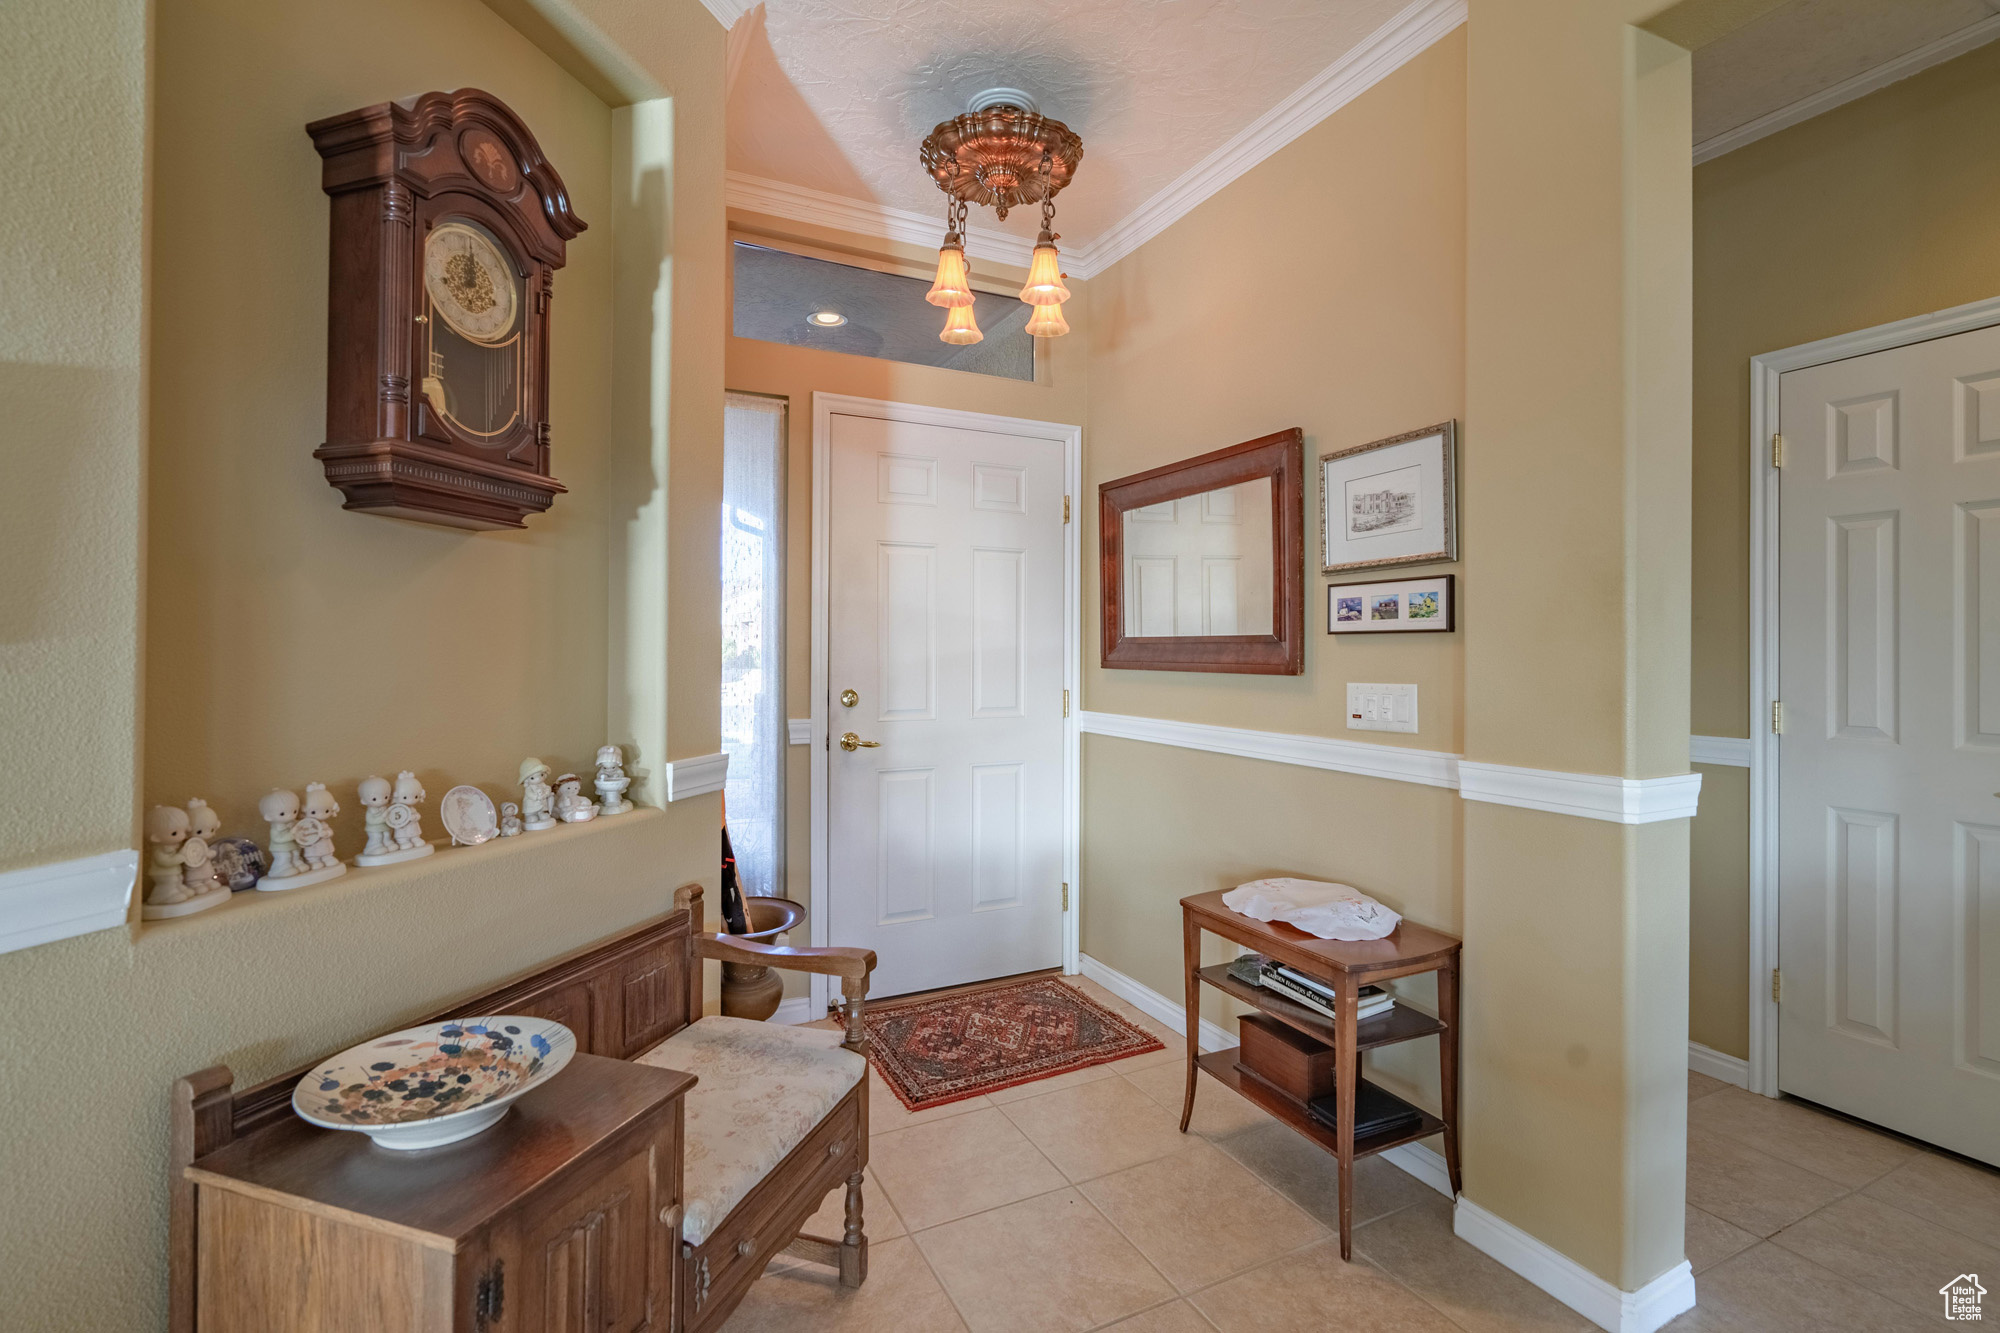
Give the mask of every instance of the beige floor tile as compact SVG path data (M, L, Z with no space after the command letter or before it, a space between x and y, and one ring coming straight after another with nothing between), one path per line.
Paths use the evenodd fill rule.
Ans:
M1674 1333L1841 1333L1914 1333L1935 1328L1941 1321L1906 1309L1772 1243L1761 1243L1709 1269L1697 1282L1697 1309L1665 1326Z
M834 1271L817 1265L774 1266L756 1281L723 1328L724 1333L796 1333L809 1329L817 1333L949 1333L966 1328L914 1241L903 1237L870 1246L868 1275L861 1288L842 1288Z
M1934 1153L1919 1153L1915 1158L1867 1188L1866 1193L1989 1245L2000 1246L2000 1172Z
M1584 1333L1595 1328L1590 1322L1453 1234L1452 1205L1433 1191L1430 1198L1358 1229L1354 1237L1354 1251L1377 1265L1470 1333L1527 1333L1542 1330Z
M1691 1128L1689 1135L1686 1201L1759 1237L1766 1237L1847 1193L1846 1188L1828 1179L1754 1149L1731 1137Z
M1722 1081L1691 1070L1688 1076L1688 1094L1690 1102L1732 1086Z
M1694 1273L1699 1273L1716 1263L1758 1242L1758 1237L1692 1205L1686 1205L1685 1252Z
M871 1136L954 1117L981 1109L989 1108L992 1104L984 1095L913 1113L906 1109L871 1064L869 1075L869 1128Z
M1272 1333L1328 1329L1366 1330L1370 1333L1454 1333L1454 1327L1442 1314L1367 1263L1341 1261L1337 1241L1329 1240L1211 1287L1190 1297L1191 1302L1223 1333Z
M1092 999L1150 1033L1171 1047L1184 1043L1184 1036L1117 996L1097 983L1080 976L1065 978L1065 983L1074 986Z
M1078 1188L1181 1292L1190 1292L1325 1238L1328 1230L1218 1149L1202 1144L1184 1152L1093 1180Z
M1008 1103L998 1108L1073 1182L1082 1181L1185 1150L1200 1139L1179 1134L1176 1119L1121 1076L1083 1084L1044 1096Z
M1214 1327L1196 1310L1184 1300L1177 1300L1152 1309L1107 1327L1106 1333L1214 1333Z
M906 1234L907 1230L871 1168L865 1169L862 1196L864 1233L872 1244ZM840 1185L830 1191L818 1210L802 1229L806 1233L837 1240L843 1236L845 1225L845 1185Z
M915 1239L973 1333L1039 1333L1090 1329L1171 1299L1175 1291L1148 1261L1075 1189L1063 1189L920 1232Z
M1862 1193L1838 1201L1772 1237L1771 1242L1913 1310L1935 1314L1942 1306L1938 1288L1958 1273L1977 1273L2000 1276L2000 1251Z
M1335 1158L1282 1123L1274 1121L1216 1141L1218 1146L1330 1228L1338 1226L1338 1168ZM1353 1196L1353 1221L1356 1226L1428 1198L1440 1198L1436 1191L1377 1155L1356 1162Z
M1236 1092L1213 1078L1201 1077L1197 1083L1194 1112L1189 1125L1190 1132L1212 1140L1273 1122L1273 1117ZM1124 1077L1169 1112L1177 1123L1185 1098L1185 1062L1178 1062L1128 1073Z
M914 1231L1055 1189L1067 1183L1061 1172L996 1108L988 1107L949 1119L882 1134L871 1139L871 1167L905 1226Z
M1691 1104L1688 1112L1689 1128L1726 1135L1772 1156L1856 1190L1914 1157L1917 1150L1890 1136L1849 1122L1802 1104L1766 1097L1735 1088L1727 1088Z

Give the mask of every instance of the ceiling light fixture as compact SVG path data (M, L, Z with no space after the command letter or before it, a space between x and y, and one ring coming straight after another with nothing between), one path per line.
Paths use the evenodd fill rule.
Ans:
M813 312L807 316L808 323L823 328L830 328L842 326L848 322L847 317L837 312L829 310L822 310Z
M1071 181L1083 153L1082 139L1062 123L1039 115L1032 97L1016 89L997 88L973 97L966 113L936 126L922 144L920 160L948 199L947 230L940 252L938 275L925 300L950 312L941 339L953 343L977 342L981 336L970 310L974 300L966 264L964 235L967 204L989 205L1003 222L1011 208L1040 202L1043 217L1027 282L1019 298L1037 308L1026 329L1035 337L1056 337L1069 331L1059 307L1071 295L1062 280L1054 221L1054 196Z

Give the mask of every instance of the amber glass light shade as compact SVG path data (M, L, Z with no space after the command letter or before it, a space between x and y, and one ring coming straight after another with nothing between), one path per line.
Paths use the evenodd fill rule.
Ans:
M1060 303L1038 305L1026 325L1026 332L1035 337L1057 337L1068 333L1070 329L1063 315Z
M975 300L970 284L964 248L960 245L948 244L940 250L938 271L934 285L924 298L931 304L952 309L969 308Z
M1028 278L1019 295L1022 301L1038 307L1057 305L1069 299L1071 294L1063 284L1059 266L1059 254L1054 244L1040 244L1035 248Z
M939 336L942 341L957 345L975 344L984 338L976 323L972 307L968 301L967 305L948 307L947 321Z

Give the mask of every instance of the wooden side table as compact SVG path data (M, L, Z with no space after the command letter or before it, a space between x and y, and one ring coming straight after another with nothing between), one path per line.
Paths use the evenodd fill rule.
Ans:
M1182 899L1187 1015L1187 1082L1181 1129L1185 1133L1193 1111L1198 1069L1211 1075L1327 1151L1339 1161L1339 1231L1342 1258L1351 1258L1352 1164L1360 1158L1441 1133L1454 1194L1461 1184L1457 1129L1459 940L1406 920L1386 939L1358 942L1323 940L1284 924L1261 922L1228 910L1219 890ZM1198 1042L1201 985L1205 982L1335 1051L1337 1128L1330 1129L1310 1117L1304 1105L1239 1068L1237 1048L1201 1055ZM1362 1051L1431 1035L1438 1036L1442 1118L1420 1111L1417 1125L1354 1138L1354 1111ZM1228 964L1201 967L1200 936L1205 930L1266 955L1336 989L1338 1021L1265 988L1245 983L1230 974ZM1435 1017L1398 1002L1392 1011L1357 1024L1357 998L1360 987L1428 971L1437 972L1438 1013Z

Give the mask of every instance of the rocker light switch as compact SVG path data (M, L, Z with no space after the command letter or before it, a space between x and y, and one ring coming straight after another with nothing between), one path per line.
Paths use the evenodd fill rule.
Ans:
M1347 688L1348 729L1415 733L1418 729L1417 685L1411 684L1348 683Z

